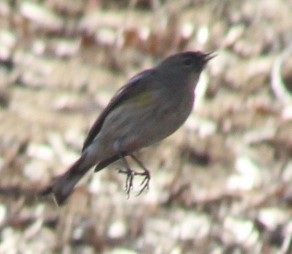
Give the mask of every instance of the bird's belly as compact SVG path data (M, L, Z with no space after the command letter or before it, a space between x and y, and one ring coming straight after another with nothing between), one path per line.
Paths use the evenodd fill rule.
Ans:
M165 105L159 108L150 107L140 107L133 104L122 106L110 114L107 118L97 138L103 146L103 148L114 153L116 152L114 148L118 142L120 150L130 152L155 143L167 137L177 130L185 121L192 110L193 100L186 98L179 103L175 103L175 107L172 105Z

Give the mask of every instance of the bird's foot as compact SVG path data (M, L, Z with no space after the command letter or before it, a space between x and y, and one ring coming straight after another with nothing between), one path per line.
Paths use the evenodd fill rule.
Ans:
M127 169L119 169L119 171L118 172L122 174L126 174L127 176L126 178L125 189L128 198L130 197L130 193L133 188L133 180L136 172L133 170L129 168L125 168Z
M144 178L142 182L140 183L141 189L137 195L138 196L143 193L143 192L145 189L149 190L149 184L151 177L149 170L148 171L145 167L143 170L143 172L136 172L136 175L144 176Z
M144 172L138 172L129 168L125 168L127 169L119 169L119 173L125 174L127 175L126 179L125 190L129 199L130 195L130 193L133 188L133 181L135 176L144 176L144 178L140 185L141 187L142 185L141 189L137 195L138 197L145 189L149 189L149 183L151 178L149 170L148 170L144 168L143 171Z

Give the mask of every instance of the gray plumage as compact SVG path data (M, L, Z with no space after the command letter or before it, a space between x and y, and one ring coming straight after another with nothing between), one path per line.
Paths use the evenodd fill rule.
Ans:
M92 166L96 165L95 171L99 171L108 165L121 158L121 156L126 156L142 148L153 144L165 138L177 130L185 121L191 112L194 100L194 90L196 86L200 75L206 64L213 56L200 52L184 52L168 57L154 68L141 72L128 81L129 82L117 92L95 122L89 132L84 144L80 158L71 166L66 173L56 178L50 186L43 190L42 194L46 194L53 193L58 204L62 204L72 192L75 185L80 179Z

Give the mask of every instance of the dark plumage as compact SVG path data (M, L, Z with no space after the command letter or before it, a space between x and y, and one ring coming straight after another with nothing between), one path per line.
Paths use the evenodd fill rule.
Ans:
M79 180L92 166L96 165L95 172L100 170L119 159L123 160L125 168L122 172L127 174L126 186L128 195L132 187L132 182L134 175L141 174L145 176L145 184L142 190L147 187L150 177L150 173L143 165L132 153L146 146L148 146L165 138L174 132L182 125L189 115L192 109L194 100L194 90L198 81L200 74L206 65L208 61L215 56L209 53L195 52L189 51L170 56L163 61L154 68L141 72L128 81L114 96L93 125L89 132L84 144L80 158L62 175L56 178L51 185L42 191L44 195L53 193L59 205L63 204L71 193L74 187ZM142 173L138 173L130 169L124 156L131 156L144 171Z

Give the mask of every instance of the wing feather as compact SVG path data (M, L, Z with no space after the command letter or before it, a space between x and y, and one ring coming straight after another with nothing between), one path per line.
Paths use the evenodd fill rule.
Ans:
M110 101L109 103L94 123L89 132L86 139L85 140L82 150L82 152L89 146L98 134L100 131L105 120L109 113L113 110L119 105L130 98L140 93L140 91L144 89L145 85L149 84L149 80L153 76L154 70L155 69L150 69L142 72L136 75L128 81L129 82L117 91L117 92Z

